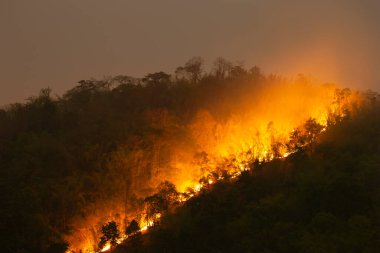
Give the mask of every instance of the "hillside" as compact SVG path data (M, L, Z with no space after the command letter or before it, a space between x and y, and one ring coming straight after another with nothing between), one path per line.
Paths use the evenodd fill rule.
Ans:
M167 214L158 225L147 234L135 236L113 252L166 252L276 252L290 253L301 252L305 253L324 252L378 252L380 245L379 223L380 218L380 108L378 101L370 108L361 109L359 114L347 118L338 124L330 127L319 137L316 145L310 150L302 150L284 159L278 159L268 162L251 164L251 170L242 174L236 181L221 181L204 190L184 205Z
M125 75L96 80L81 80L75 87L58 97L49 89L43 89L38 96L29 97L25 103L11 104L0 109L0 242L3 253L45 253L80 252L93 253L121 243L144 252L226 252L230 251L257 252L305 252L309 249L316 250L315 242L324 250L339 246L338 251L362 246L373 250L377 241L378 194L376 187L379 164L379 97L376 93L352 91L332 84L321 84L301 75L293 80L271 74L265 74L257 67L246 69L220 58L216 60L212 70L208 72L203 69L203 59L196 57L177 68L173 74L158 72L148 74L143 78L133 78ZM122 242L128 236L139 235L130 243Z

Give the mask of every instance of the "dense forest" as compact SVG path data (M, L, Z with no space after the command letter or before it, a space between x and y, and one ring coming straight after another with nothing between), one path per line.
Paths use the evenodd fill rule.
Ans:
M380 142L380 117L379 96L372 92L361 93L338 88L330 84L317 85L304 75L292 80L269 74L263 74L258 67L247 69L221 58L216 60L211 71L205 72L202 58L195 57L177 68L173 74L159 72L147 74L143 79L126 76L107 77L102 80L82 80L73 88L61 96L53 96L51 89L43 89L38 96L30 97L25 103L11 104L0 109L0 240L2 252L22 253L27 252L64 252L69 248L75 252L96 252L109 242L116 247L116 241L123 233L130 236L114 250L122 252L374 252L379 246L378 224L379 218L379 192L376 186L379 182ZM149 233L139 231L149 221Z
M380 245L380 124L380 104L377 100L370 108L360 110L360 114L353 117L346 118L320 135L313 145L305 147L284 159L277 159L267 162L251 164L251 168L235 180L222 180L205 189L197 196L191 199L179 208L172 209L148 234L137 233L114 251L116 253L130 252L142 253L149 252L253 252L310 253L325 252L335 253L378 252Z

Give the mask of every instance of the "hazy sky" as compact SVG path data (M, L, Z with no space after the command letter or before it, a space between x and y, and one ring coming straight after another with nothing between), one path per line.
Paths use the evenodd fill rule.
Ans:
M257 64L266 72L291 75L299 73L311 74L323 81L336 81L346 86L380 90L380 0L374 0L0 0L0 105L12 102L20 102L27 97L36 94L41 88L51 87L55 93L60 94L72 87L81 79L98 78L109 75L124 74L139 77L147 73L161 70L170 72L193 56L201 56L210 64L216 57L221 56L235 62L243 62L247 68Z

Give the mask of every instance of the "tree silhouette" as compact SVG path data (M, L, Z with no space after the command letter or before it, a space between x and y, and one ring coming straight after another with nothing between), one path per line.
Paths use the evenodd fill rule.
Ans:
M217 79L222 80L226 78L230 75L233 68L233 64L225 59L220 57L216 59L214 63L214 66L213 70Z
M168 84L172 81L170 81L171 75L161 71L162 72L159 72L148 74L142 79L147 85L157 85Z
M117 243L117 239L120 237L118 227L115 221L111 221L105 225L102 226L102 236L99 245L101 249L108 241L112 246L115 246Z
M137 221L136 220L132 220L129 225L128 225L126 229L125 234L129 236L133 235L139 232L140 231L140 227Z
M178 67L175 72L177 79L181 80L182 79L187 79L189 82L194 83L198 83L202 77L204 60L200 57L193 57L184 64L186 65Z
M168 210L170 206L174 205L178 200L179 194L176 190L175 186L171 183L167 181L163 181L157 188L157 193L150 196L145 199L145 202L147 206L146 216L148 220L151 220L156 221L156 216Z

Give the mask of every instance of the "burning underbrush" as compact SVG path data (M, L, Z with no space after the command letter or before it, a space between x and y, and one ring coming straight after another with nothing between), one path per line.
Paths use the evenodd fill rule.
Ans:
M234 180L244 171L250 170L257 164L276 159L282 159L294 152L311 150L319 135L330 126L353 114L364 101L359 93L352 92L346 89L338 89L332 85L316 85L307 83L280 81L269 85L245 86L231 97L210 98L207 105L197 110L186 121L165 108L146 110L144 116L144 127L148 129L145 136L132 135L110 155L107 164L108 172L106 180L114 183L107 196L99 198L82 217L78 217L74 231L66 238L70 244L70 252L106 252L129 237L146 231L151 227L158 224L162 215L206 189L219 180Z

